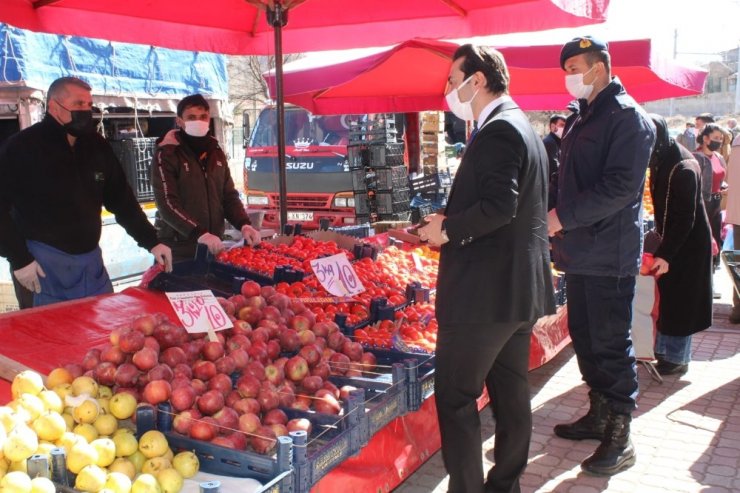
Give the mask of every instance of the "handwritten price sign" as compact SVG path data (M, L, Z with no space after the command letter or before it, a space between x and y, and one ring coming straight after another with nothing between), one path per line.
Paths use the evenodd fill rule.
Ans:
M352 296L365 291L365 289L352 266L343 252L332 256L312 260L310 264L321 285L331 294L337 296Z
M202 333L210 330L217 331L233 327L233 325L221 306L216 299L211 291L205 290L201 291L166 293L171 305L184 328L190 333Z

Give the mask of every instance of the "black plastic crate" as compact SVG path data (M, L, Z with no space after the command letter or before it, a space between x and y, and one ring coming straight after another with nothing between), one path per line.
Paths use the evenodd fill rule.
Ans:
M449 173L436 173L434 174L424 175L420 177L411 179L409 181L409 185L413 193L413 194L422 193L439 193L443 190L448 190L451 185L452 181L451 177Z
M353 187L353 192L367 192L368 188L374 188L375 182L375 174L363 167L364 168L352 169L351 172Z
M421 222L421 219L435 212L435 208L430 204L423 204L416 207L411 207L411 220L412 224L417 224Z
M387 143L396 142L397 132L395 121L391 118L386 118L381 122L376 120L360 122L352 122L349 131L349 145L363 143Z
M153 154L155 147L156 138L137 138L110 142L116 156L120 161L127 179L136 197L139 202L150 201L154 199L154 195L151 183L151 163Z
M377 144L369 146L369 165L377 170L379 168L386 168L404 165L404 143L387 143L385 144Z
M374 212L369 194L366 192L355 192L354 197L355 211L357 216L364 216L368 215L372 212Z
M409 188L404 189L388 191L380 191L376 192L375 197L376 205L378 214L393 214L403 212L410 211L410 203L411 197Z
M366 144L356 144L354 145L350 144L347 149L348 151L348 163L351 170L363 169L370 166L370 146Z
M375 188L379 191L385 191L408 188L408 171L404 164L393 166L386 168L380 168L375 170Z

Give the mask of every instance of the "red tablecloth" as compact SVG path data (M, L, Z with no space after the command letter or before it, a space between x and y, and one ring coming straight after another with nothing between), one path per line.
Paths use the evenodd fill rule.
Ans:
M105 345L111 329L129 322L139 314L162 312L175 320L175 315L163 293L130 287L121 293L101 296L0 315L0 353L46 374L56 367L71 362L80 362L90 348ZM398 485L440 447L440 442L433 396L423 404L420 410L394 420L376 434L357 456L347 460L317 483L314 492L353 491L386 491ZM551 359L570 341L567 331L566 310L562 307L556 315L542 318L533 330L530 369L537 368ZM10 384L0 380L0 404L10 400ZM485 395L479 403L481 408L487 401Z

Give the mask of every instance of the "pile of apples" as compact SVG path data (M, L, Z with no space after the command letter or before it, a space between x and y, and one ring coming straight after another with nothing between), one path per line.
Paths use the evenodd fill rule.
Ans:
M129 394L137 401L156 405L169 400L173 410L173 427L175 431L192 438L235 449L270 454L276 445L276 437L297 430L312 431L309 419L289 420L283 408L337 415L342 411L342 401L353 387L340 389L328 379L330 375L359 376L375 370L377 363L374 354L364 351L362 345L346 337L332 321L322 321L298 299L279 292L274 287L262 287L251 280L241 286L241 294L218 300L233 322L233 328L217 332L214 340L209 340L205 334L191 334L161 314L147 314L134 319L129 326L113 329L108 344L88 351L81 364L72 364L65 367L70 373L91 376L100 385L110 385L116 393Z
M50 451L58 446L65 449L67 469L75 475L75 488L83 492L130 493L175 493L181 490L185 479L194 476L199 468L198 458L191 452L183 452L175 456L170 448L164 435L157 431L145 433L138 441L130 425L137 403L130 393L113 394L109 387L101 386L90 376L74 376L66 368L57 368L50 373L45 386L42 377L34 371L23 371L14 378L11 388L13 400L0 410L0 491L18 493L46 493L55 491L55 486L49 479L41 477L30 478L27 473L26 460L34 454L46 455L51 463Z
M384 320L363 328L354 331L354 339L365 347L394 348L393 335L397 332L399 337L410 349L428 353L435 353L438 325L435 315L434 305L430 303L418 303L405 307L395 313L396 320Z

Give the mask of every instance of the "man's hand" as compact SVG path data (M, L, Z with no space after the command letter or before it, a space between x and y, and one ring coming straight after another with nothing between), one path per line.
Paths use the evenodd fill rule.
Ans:
M150 251L154 257L156 262L164 267L165 272L172 272L172 256L171 249L167 246L161 243L154 246Z
M547 218L548 230L548 236L552 237L563 229L562 224L561 224L556 212L556 209L553 209L548 212Z
M261 236L259 231L254 228L250 225L245 225L241 227L241 231L245 244L251 246L255 246L259 244L261 240Z
M41 292L41 287L39 277L45 277L45 273L39 264L35 260L24 267L13 272L20 284L28 290L38 294Z
M654 260L651 272L656 276L654 277L659 277L669 271L669 263L665 260L659 257L655 257Z
M427 241L434 246L440 246L448 242L450 239L442 235L442 223L445 219L445 216L440 214L432 214L425 217L424 220L428 223L424 226L417 229L418 233L421 240Z
M206 245L210 253L215 256L216 255L225 249L225 247L221 239L215 235L209 233L205 233L199 237L197 241L198 243Z

